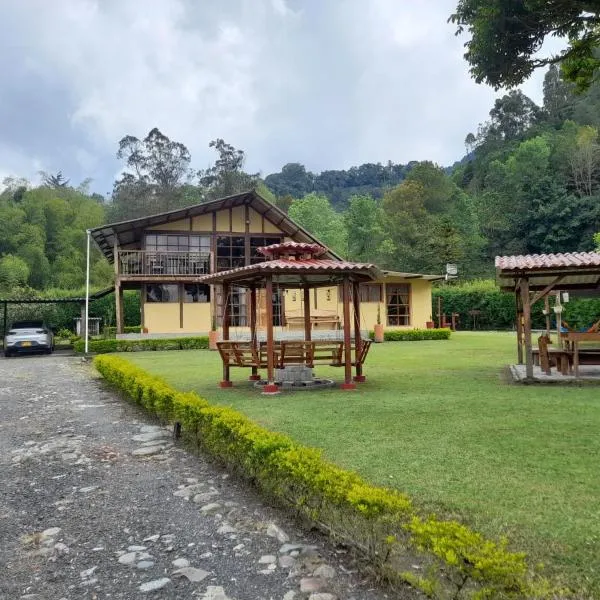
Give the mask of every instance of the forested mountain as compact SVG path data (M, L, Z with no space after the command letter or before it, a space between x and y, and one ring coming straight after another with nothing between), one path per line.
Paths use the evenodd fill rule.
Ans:
M310 173L301 163L286 164L281 171L264 177L244 171L244 153L218 138L209 144L218 154L212 168L194 171L189 150L154 128L143 140L127 135L119 142L117 156L124 161L124 174L116 181L110 200L88 193L86 184L74 189L65 176L44 174L38 188L21 179L8 179L0 196L0 292L5 294L26 286L42 290L49 287L78 288L85 282L85 228L186 206L254 188L344 257L378 263L383 267L405 271L441 272L447 262L457 263L462 279L492 275L495 254L589 250L594 247L593 234L600 230L600 83L595 82L583 94L575 94L574 85L564 81L555 65L550 67L544 80L544 106L538 106L517 89L496 100L487 121L465 137L466 156L445 169L430 162L366 164L344 170ZM112 270L96 250L93 257L92 280L98 286L110 283Z

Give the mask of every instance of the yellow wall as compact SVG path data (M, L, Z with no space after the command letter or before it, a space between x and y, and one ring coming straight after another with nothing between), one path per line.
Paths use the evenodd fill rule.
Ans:
M245 206L237 206L232 209L232 232L245 232Z
M220 232L229 231L230 226L229 219L229 210L216 211L216 227L217 231L222 231Z
M213 226L212 221L212 213L192 217L192 227L193 231L197 231L208 232L212 231Z
M262 216L256 211L250 207L249 211L250 227L250 232L257 233L262 232Z
M394 329L426 328L426 321L431 320L431 283L424 280L407 280L400 278L387 278L382 281L373 283L408 283L411 287L410 305L411 309L411 324L406 326L392 327L387 325L387 318L385 296L384 301L380 304L376 302L362 302L360 306L361 318L361 328L372 330L377 321L377 310L380 305L381 321L384 326ZM343 305L338 300L338 290L335 286L331 288L318 288L317 293L317 312L329 311L338 316L343 323ZM286 315L293 314L303 314L303 290L288 290L285 299ZM314 303L314 289L310 291L311 302L311 312L315 312Z
M145 303L144 308L144 327L148 328L148 333L205 333L209 331L211 326L210 309L210 303L183 303L183 319L184 327L180 328L180 307L179 303Z

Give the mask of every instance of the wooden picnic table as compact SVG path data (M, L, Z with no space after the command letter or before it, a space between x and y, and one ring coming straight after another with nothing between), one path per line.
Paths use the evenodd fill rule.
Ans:
M595 342L600 342L600 332L563 332L561 335L561 339L573 356L573 368L575 377L579 377L580 351L580 342L586 342L590 341ZM600 348L597 348L593 353L590 348L589 356L585 360L591 359L588 364L600 364Z

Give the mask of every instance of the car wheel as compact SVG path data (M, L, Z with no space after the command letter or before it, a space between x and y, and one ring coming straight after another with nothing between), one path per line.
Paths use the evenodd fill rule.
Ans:
M6 358L10 358L12 356L10 352L6 350L4 351L4 355Z
M46 348L45 354L50 355L52 354L53 350L53 348L48 348L47 350Z

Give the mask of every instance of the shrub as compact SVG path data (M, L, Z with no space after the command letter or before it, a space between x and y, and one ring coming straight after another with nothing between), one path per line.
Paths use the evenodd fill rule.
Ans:
M105 326L103 329L103 335L108 338L115 338L116 336L117 328L114 326ZM124 334L133 333L137 334L141 333L142 328L140 324L135 326L124 326L123 331Z
M437 329L423 329L401 330L388 330L384 331L384 341L412 341L435 340L446 340L450 338L451 330L447 328L439 328ZM370 339L374 339L374 332L370 331L369 334Z
M387 576L408 581L433 598L499 598L552 597L553 591L547 582L529 570L524 554L508 550L506 540L495 542L457 522L420 515L407 496L397 491L368 484L356 474L345 470L323 459L320 451L302 446L283 434L268 431L230 408L211 405L197 394L180 392L171 388L164 380L151 375L120 357L97 356L94 365L108 382L165 422L175 421L180 423L184 435L288 506L327 530L366 552L371 561ZM420 558L421 566L414 571L406 571L406 565L414 565Z
M170 339L156 338L131 340L127 339L105 339L91 340L88 347L90 352L100 354L115 352L158 351L167 350L198 349L208 349L208 337L183 337ZM83 340L77 340L73 346L75 352L85 352L85 345Z

